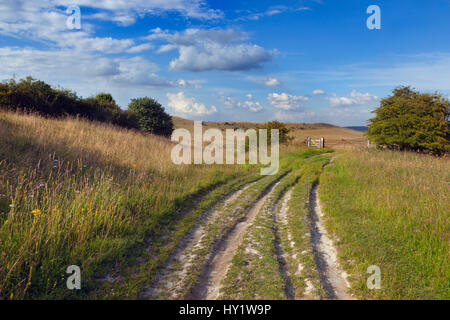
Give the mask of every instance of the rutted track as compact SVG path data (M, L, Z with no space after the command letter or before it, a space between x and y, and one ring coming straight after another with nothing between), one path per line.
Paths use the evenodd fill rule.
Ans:
M323 216L318 197L316 180L326 163L322 161L308 168L306 176L299 176L284 174L277 177L267 177L245 185L226 196L213 207L205 211L195 225L182 239L161 270L155 277L155 281L140 296L146 299L174 299L211 300L224 298L231 299L256 299L266 297L273 299L314 299L320 296L320 286L328 299L353 299L347 292L349 285L346 274L339 265L336 250L324 227ZM290 209L291 197L294 205L296 212ZM272 283L271 289L266 290L266 283ZM298 224L295 219L305 219ZM301 207L303 202L308 207Z
M243 220L238 222L224 238L217 242L208 261L204 267L200 275L198 284L194 287L189 296L190 299L201 300L201 299L212 300L219 298L221 280L225 277L233 257L237 251L246 233L248 228L253 222L261 210L265 202L279 183L279 181L286 175L283 175L274 182L267 186L258 199L252 206Z
M220 208L224 207L235 202L238 197L255 182L252 182L231 193L222 199L218 204L204 212L199 220L189 232L185 235L169 258L161 271L156 275L155 280L151 286L145 290L142 296L145 299L169 298L174 299L178 298L179 293L178 291L182 286L191 266L195 263L196 254L194 252L205 234L206 226L213 221L220 212ZM182 267L177 267L179 265Z

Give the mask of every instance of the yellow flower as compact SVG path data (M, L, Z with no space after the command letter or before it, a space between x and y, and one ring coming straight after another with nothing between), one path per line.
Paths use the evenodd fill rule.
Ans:
M10 300L13 300L14 296L14 295L12 292L10 295Z
M133 164L133 168L136 168L138 166L135 164Z
M31 212L31 213L35 215L40 215L41 214L41 210L37 209L36 209Z

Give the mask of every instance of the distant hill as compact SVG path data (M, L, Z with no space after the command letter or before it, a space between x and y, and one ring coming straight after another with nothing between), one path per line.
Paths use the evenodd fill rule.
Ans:
M364 126L351 126L349 127L345 127L345 128L354 130L362 132L366 132L368 131L368 127Z
M325 138L325 145L332 148L339 149L349 149L366 145L367 141L362 132L358 130L340 127L334 125L323 123L297 123L285 122L286 127L292 131L288 134L294 138L293 145L304 146L304 141L308 136L314 139ZM266 123L260 122L238 122L234 121L218 122L208 122L203 122L204 129L217 128L222 130L231 129L236 129L241 128L245 130L252 128L258 129L264 127ZM184 128L190 131L193 130L193 121L179 117L172 116L175 128Z

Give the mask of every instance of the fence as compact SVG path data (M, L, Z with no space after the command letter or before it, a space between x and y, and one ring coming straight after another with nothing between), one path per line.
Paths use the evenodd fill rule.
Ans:
M311 137L307 137L306 141L309 148L316 148L320 149L325 148L325 140L323 137L319 139L311 139Z

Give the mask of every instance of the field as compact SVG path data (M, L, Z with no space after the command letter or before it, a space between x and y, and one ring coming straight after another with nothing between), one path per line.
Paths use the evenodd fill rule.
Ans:
M0 299L393 299L450 299L449 232L449 159L409 153L363 150L366 143L362 133L325 124L288 124L295 139L292 145L282 147L279 172L272 176L261 176L257 165L175 165L169 160L173 143L164 138L74 118L52 119L16 113L0 112ZM66 267L79 264L82 271L82 290L68 291ZM381 290L369 290L366 285L367 269L371 265L380 266L382 275ZM312 150L305 147L303 141L306 136L317 138L323 136L333 149ZM207 127L230 128L260 128L262 123L205 123ZM193 129L192 121L175 117L176 128Z

